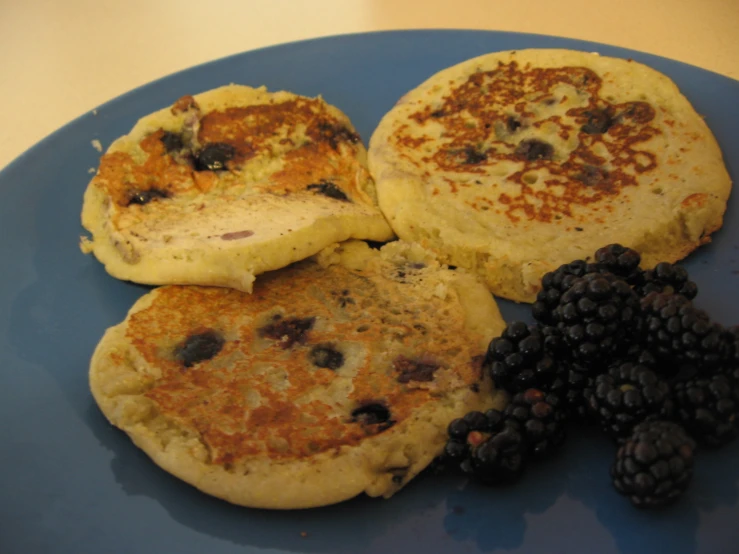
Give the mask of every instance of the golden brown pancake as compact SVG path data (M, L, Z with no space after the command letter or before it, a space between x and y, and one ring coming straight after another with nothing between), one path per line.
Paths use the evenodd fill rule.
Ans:
M495 294L518 301L533 301L543 274L574 259L586 258L606 243L619 243L639 251L646 268L664 260L674 262L708 240L721 225L731 184L719 149L708 127L669 78L637 62L572 51L544 49L491 53L441 71L404 96L383 119L370 141L369 164L376 180L380 207L399 237L422 244L437 253L444 262L477 271Z
M161 467L205 492L241 505L269 508L301 508L335 503L360 494L389 497L412 479L443 449L448 422L470 411L502 406L503 396L492 394L489 379L482 376L481 364L488 342L502 331L504 324L492 297L480 281L468 273L441 268L428 253L416 246L394 242L377 252L359 241L328 249L312 259L260 276L251 295L227 288L170 286L157 289L138 300L123 323L108 330L95 351L90 368L91 389L98 405L112 424L122 429Z
M93 252L113 277L149 284L192 284L228 286L249 292L255 275L309 257L328 245L351 238L386 241L393 235L377 206L374 185L366 167L366 151L346 115L320 99L233 85L179 99L173 106L142 118L129 134L115 141L103 156L98 171L85 192L82 222L93 238L83 240L83 250Z

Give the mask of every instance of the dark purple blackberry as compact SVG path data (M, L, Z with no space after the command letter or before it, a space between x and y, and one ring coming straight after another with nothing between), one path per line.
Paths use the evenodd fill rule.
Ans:
M739 423L739 391L729 376L719 373L709 377L697 377L676 383L673 385L676 411L676 420L682 424L695 439L707 445L715 447L721 446L733 440L737 435Z
M534 387L513 396L503 413L503 418L517 422L520 426L529 452L535 457L542 458L549 456L561 446L565 438L565 427L566 415L560 404L559 398L554 394L548 394Z
M512 322L505 329L501 335L490 342L483 366L488 372L496 386L509 392L514 393L534 387L542 388L548 391L561 387L561 367L549 351L561 349L558 334L555 329L543 329L538 325L528 325L523 322Z
M484 483L491 485L502 485L514 483L522 474L527 460L526 445L523 436L514 421L504 421L501 429L472 447L469 460L462 464L462 469Z
M583 420L587 418L588 411L586 399L584 394L590 379L588 371L577 364L573 363L568 366L564 381L562 399L564 408L570 418Z
M447 432L449 438L445 446L444 452L442 456L445 462L460 463L469 457L469 446L467 442L468 435L474 431L478 432L487 431L492 427L483 413L477 411L473 411L468 413L462 418L455 419L448 425Z
M452 464L486 484L501 484L514 482L521 475L528 457L521 427L518 422L505 418L499 410L490 410L484 414L480 412L470 412L463 417L452 421L447 430L449 438L442 456L442 464Z
M681 365L688 364L705 373L709 373L730 358L730 346L726 339L726 333L720 325L713 323L705 312L694 307L691 301L679 294L653 292L641 300L641 306L643 323L642 334L643 344L657 359L662 364L672 364L676 373Z
M662 293L673 293L683 295L689 300L695 298L698 292L698 287L693 281L689 280L688 272L681 266L671 264L667 262L661 262L652 269L644 272L644 277L643 282L635 285L635 291L642 298L653 292Z
M739 365L731 363L725 365L721 367L717 370L716 374L720 374L725 376L728 380L734 390L736 391L735 394L739 395Z
M646 366L625 362L610 367L607 372L594 377L584 393L589 411L606 433L616 440L623 440L630 434L634 426L648 419L669 419L672 415L674 408L670 385Z
M610 274L588 273L584 277L575 279L561 297L558 304L552 312L557 328L562 334L564 342L571 347L573 359L587 367L596 366L602 361L617 354L629 345L637 333L639 322L639 304L636 295L626 282Z
M690 366L658 360L654 353L640 343L633 343L624 354L617 359L609 362L609 366L617 365L619 363L631 362L631 363L645 366L654 371L662 378L671 382L676 378L684 378L695 374L695 370Z
M725 347L726 356L725 365L730 368L739 368L739 326L734 326L724 329L723 336L722 336Z
M595 260L598 265L607 271L623 279L633 286L641 284L644 278L644 273L639 267L641 260L640 254L636 251L618 244L611 244L597 250L595 254Z
M622 494L628 497L635 506L647 508L658 507L675 501L686 489L692 479L693 471L695 443L678 424L666 421L649 421L636 426L631 435L618 450L615 461L611 468L611 476L614 487Z
M621 362L629 362L645 366L658 372L659 365L657 359L649 350L644 348L641 344L633 343L628 348L621 358ZM614 364L610 362L609 366L613 366Z
M726 376L734 389L739 390L739 326L735 326L728 329L724 332L723 339L726 345L726 351L728 352L726 361L720 366L717 372Z
M578 277L582 277L588 273L598 272L601 269L595 264L589 263L583 260L577 260L562 265L553 272L546 273L541 280L542 288L537 295L537 299L532 306L532 313L535 319L544 324L553 324L554 320L552 316L552 312L559 303L562 294L571 284L574 279Z

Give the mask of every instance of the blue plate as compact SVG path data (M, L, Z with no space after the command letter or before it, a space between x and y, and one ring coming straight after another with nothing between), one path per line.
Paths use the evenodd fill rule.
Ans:
M359 498L336 506L299 512L271 512L239 508L207 496L163 472L100 415L87 389L88 360L104 329L121 321L132 302L149 289L110 278L92 257L82 255L77 247L82 193L99 158L89 141L97 138L106 147L141 116L170 104L182 95L234 82L323 96L346 112L367 140L381 117L401 95L444 67L489 51L542 47L578 49L639 60L671 76L714 130L735 180L739 162L739 83L707 71L651 55L592 43L541 36L477 31L404 31L334 37L272 47L227 58L178 73L131 92L70 123L31 149L0 173L0 551L4 553L168 552L187 553L401 553L651 553L660 549L673 554L738 552L739 546L739 443L715 452L701 452L691 489L678 505L656 513L638 511L612 489L607 472L615 449L609 441L585 429L573 428L564 451L556 460L532 467L520 485L498 491L482 488L453 475L422 475L391 501ZM724 324L737 323L739 296L735 292L739 269L739 206L735 195L731 200L725 224L712 243L690 257L685 264L702 290L698 303ZM524 317L524 307L501 302L507 319Z

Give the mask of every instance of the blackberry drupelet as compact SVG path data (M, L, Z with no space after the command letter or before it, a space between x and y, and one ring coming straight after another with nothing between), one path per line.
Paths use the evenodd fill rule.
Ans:
M585 397L585 391L590 380L589 374L587 370L575 363L568 366L564 381L562 400L563 407L569 417L573 419L586 420L588 414L587 403Z
M623 279L632 286L638 285L642 283L644 279L644 273L639 267L641 260L640 254L636 251L618 244L611 244L597 250L595 254L596 263L605 270Z
M573 358L586 367L594 368L602 361L616 355L629 346L636 336L639 324L639 305L637 296L626 282L608 273L589 273L583 277L575 279L570 286L562 295L552 314L558 330L562 333L564 342L570 346Z
M520 426L529 452L536 458L543 458L549 456L559 448L564 441L566 416L565 411L561 408L559 399L555 394L547 393L538 389L532 388L513 396L503 413L503 418L517 422Z
M610 367L606 373L596 376L584 392L590 414L596 419L604 431L613 438L620 441L626 438L631 432L634 426L648 419L668 419L673 415L674 407L670 386L652 370L642 365L625 362Z
M739 415L739 391L728 375L718 373L710 377L698 377L674 383L674 392L676 412L676 420L682 424L693 437L702 443L714 447L722 446L734 439L737 435L739 423L737 419Z
M680 294L690 300L696 297L698 290L697 284L690 280L688 273L682 266L671 264L667 262L661 262L652 269L644 272L643 282L636 284L634 288L638 295L642 298L646 296L651 292Z
M653 353L639 342L635 342L627 349L625 353L615 358L608 362L607 366L612 367L619 364L628 362L639 365L645 366L654 371L657 375L666 380L671 381L677 376L687 375L691 374L691 367L673 363L661 362Z
M560 389L563 381L562 366L556 362L550 351L560 351L562 346L560 337L555 328L543 329L538 325L528 325L523 322L512 322L505 329L501 335L490 342L483 366L488 372L496 386L511 393L519 392L532 387L537 387L548 391Z
M631 362L631 363L643 365L658 372L659 374L659 365L655 356L647 349L646 349L641 345L637 343L633 343L628 348L622 357L622 362ZM614 365L613 363L608 365Z
M552 312L559 303L561 295L572 283L578 277L582 277L589 273L599 272L600 268L598 265L581 260L576 260L562 265L554 271L544 275L541 282L542 288L537 295L537 299L532 306L532 313L535 319L544 324L553 324L554 320L552 316Z
M636 426L631 435L619 449L611 469L611 476L614 487L622 494L628 497L635 506L648 508L658 507L674 501L684 492L692 479L694 458L695 443L678 424L666 421L650 421Z
M673 364L676 372L684 364L692 365L704 373L709 373L714 369L727 361L731 354L729 341L725 340L727 334L720 325L713 323L705 312L694 307L691 301L679 294L652 292L641 300L643 326L642 339L644 346L663 364Z
M726 330L723 336L723 339L726 345L727 355L727 359L718 370L718 372L728 377L732 387L739 392L739 326L735 326Z
M499 410L490 410L484 414L480 412L470 412L463 417L452 421L448 428L449 439L442 457L443 463L451 463L457 465L465 472L487 484L505 484L515 482L523 472L528 457L524 439L520 425L515 421L506 419Z

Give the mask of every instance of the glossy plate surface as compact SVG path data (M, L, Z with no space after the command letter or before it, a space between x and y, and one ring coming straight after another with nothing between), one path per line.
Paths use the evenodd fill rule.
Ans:
M690 66L645 54L592 43L541 36L477 31L401 31L325 38L245 53L178 73L124 95L79 118L35 146L0 173L0 487L0 551L8 553L166 552L189 553L369 553L422 552L426 554L498 552L517 553L651 553L660 550L673 554L738 552L739 546L739 444L699 455L693 486L681 503L657 514L638 511L612 489L608 475L614 445L589 431L573 427L567 446L557 460L532 468L519 485L501 490L483 489L453 475L423 475L390 501L359 498L337 506L300 512L267 512L236 507L204 495L160 470L98 412L87 387L88 360L104 329L121 321L132 302L149 289L112 279L92 257L82 255L77 245L82 194L100 157L90 144L96 138L106 148L115 138L128 132L138 117L170 104L179 97L233 82L322 96L348 114L366 141L383 114L406 92L440 69L485 52L532 47L572 48L634 59L669 74L708 122L720 144L735 181L739 176L739 82ZM685 264L702 290L697 303L724 324L739 323L739 198L732 196L723 229ZM523 307L501 302L506 319L523 317Z

